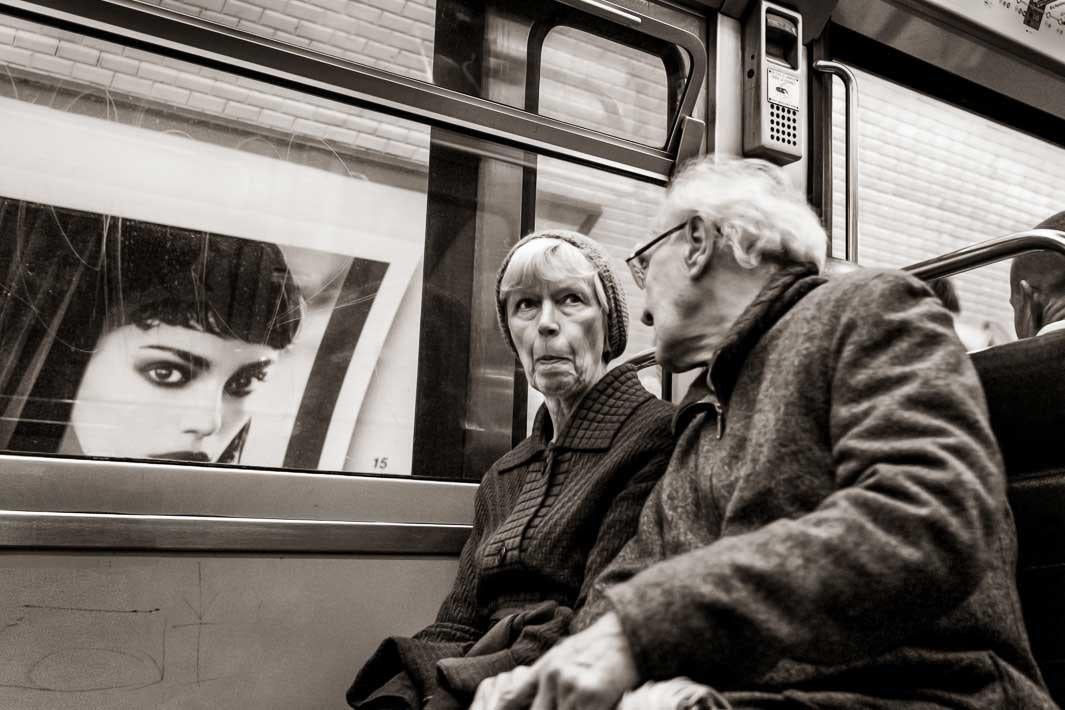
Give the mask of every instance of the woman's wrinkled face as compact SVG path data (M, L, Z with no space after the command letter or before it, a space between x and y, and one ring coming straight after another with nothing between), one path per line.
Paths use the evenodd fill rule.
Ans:
M277 351L266 345L255 345L236 339L227 339L193 329L162 324L144 330L134 325L122 326L102 336L82 378L72 410L70 425L84 455L215 462L249 419L245 406L248 398L265 379L270 366L276 361Z
M593 284L587 279L576 277L553 282L542 281L517 287L506 295L506 310L510 332L529 383L546 397L564 399L579 396L596 382L606 369L603 359L605 341L604 314L598 303Z

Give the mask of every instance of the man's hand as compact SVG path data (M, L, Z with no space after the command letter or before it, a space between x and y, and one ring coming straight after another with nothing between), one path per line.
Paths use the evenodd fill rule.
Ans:
M617 616L609 612L584 631L559 643L531 667L521 667L482 682L470 710L609 710L615 707L625 691L635 687L639 680L632 653Z

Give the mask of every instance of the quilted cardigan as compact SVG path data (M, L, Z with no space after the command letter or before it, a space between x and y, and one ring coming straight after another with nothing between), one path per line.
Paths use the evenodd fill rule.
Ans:
M464 656L498 619L545 602L555 602L564 609L580 608L594 579L633 534L644 501L664 471L672 450L671 419L674 408L643 389L633 367L625 364L608 372L582 399L564 431L552 442L552 423L545 407L539 408L531 435L500 459L486 472L476 496L473 528L461 554L458 575L433 624L409 638L391 637L382 644L357 676L346 698L356 708L419 707L438 690L437 663L443 659ZM484 658L484 677L536 659L554 639L528 633L513 651Z

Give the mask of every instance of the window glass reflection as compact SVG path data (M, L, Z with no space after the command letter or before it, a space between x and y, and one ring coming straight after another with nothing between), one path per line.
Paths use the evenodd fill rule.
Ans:
M667 73L660 57L593 34L562 25L549 30L543 44L539 80L529 74L533 65L529 56L545 23L556 23L556 9L536 3L484 2L480 0L208 0L140 0L167 9L313 51L513 106L658 147L665 143L669 117ZM649 8L641 2L634 10L652 11L678 26L699 31L701 19L671 8ZM539 83L539 106L529 103L526 82ZM500 83L516 86L520 91L499 91ZM609 23L601 21L604 34L610 30Z
M300 47L425 81L432 81L434 28L436 17L436 0L398 0L370 2L354 0L140 0L148 3Z
M540 110L542 114L653 146L664 146L667 137L669 114L666 70L661 58L573 28L563 26L552 30L544 41L540 85Z

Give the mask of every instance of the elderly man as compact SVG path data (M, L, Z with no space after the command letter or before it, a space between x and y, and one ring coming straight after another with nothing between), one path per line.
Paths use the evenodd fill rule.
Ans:
M702 162L691 165L676 178L662 209L662 232L629 258L636 282L646 290L644 321L655 326L659 361L678 371L702 368L673 420L678 443L666 474L648 499L635 536L600 577L576 626L585 629L559 644L535 664L489 680L480 686L473 709L606 710L642 682L687 676L707 686L703 707L852 709L857 708L1053 708L1029 649L1014 582L1015 538L1004 490L1004 475L977 377L952 328L950 316L924 284L902 273L866 270L831 278L821 276L826 241L817 219L778 169L762 161Z
M1018 338L1026 338L1065 328L1065 256L1055 252L1039 251L1024 254L1014 259L1011 266L1010 277L1011 294L1010 301L1014 311L1014 322ZM1059 212L1038 225L1036 229L1051 229L1065 232L1065 212Z

